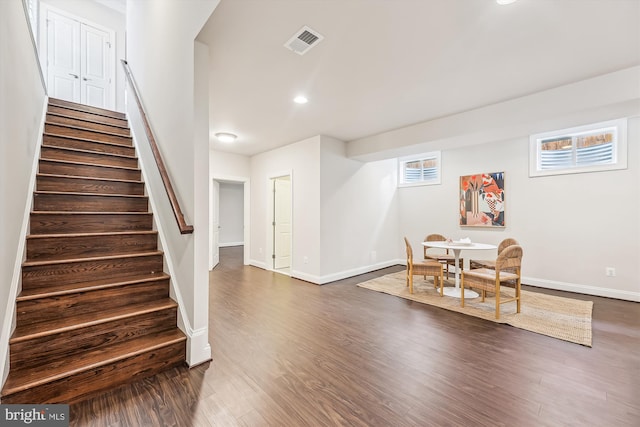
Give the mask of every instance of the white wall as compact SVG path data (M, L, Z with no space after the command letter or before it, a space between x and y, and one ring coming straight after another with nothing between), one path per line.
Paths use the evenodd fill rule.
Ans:
M269 199L272 193L268 185L270 178L292 173L293 215L292 276L318 284L322 284L396 264L401 260L397 253L398 225L399 218L396 199L397 183L394 160L365 163L346 158L346 143L326 136L318 136L255 156L251 160L252 182L251 203L251 226L252 264L264 268L270 268L271 243L269 238L271 217Z
M271 268L270 257L273 249L268 247L269 241L268 234L271 230L272 215L269 214L269 197L272 193L268 186L270 178L292 174L292 232L293 236L291 268L292 276L317 283L321 275L320 226L320 137L316 136L275 150L259 154L251 158L251 244L250 263L261 268Z
M116 38L115 43L116 54L115 75L116 92L115 107L118 111L125 111L124 91L126 83L123 69L119 59L125 59L125 54L126 50L125 45L126 21L123 14L93 1L81 0L41 0L41 13L43 13L44 5L49 5L83 19L115 31Z
M220 227L219 234L219 246L235 246L244 244L244 184L240 183L236 183L220 182L219 193L219 223Z
M251 161L249 157L240 155L212 150L211 149L209 155L210 173L210 177L209 181L215 180L220 181L231 181L243 184L243 191L244 195L243 206L244 210L243 219L244 232L243 236L244 248L243 262L246 266L250 264L251 245L250 241L251 231L250 221L251 191L250 173L251 167ZM213 230L210 228L210 240L209 247L213 247ZM214 218L210 218L211 225ZM213 209L213 203L211 203L211 209Z
M251 161L249 157L235 154L211 150L210 153L210 168L211 178L214 178L222 180L243 181L249 178L251 174Z
M404 134L417 138L422 133L425 143L418 145L426 151L443 147L443 141L456 140L452 148L442 151L443 185L399 188L400 229L416 246L428 233L440 233L453 238L469 237L475 241L498 244L505 237L515 237L524 247L523 274L525 283L562 290L640 301L640 226L638 220L640 202L640 66L588 80L448 118L391 132L379 137L378 142L386 145L387 138ZM598 122L628 116L628 168L624 170L530 178L528 174L529 139L527 134ZM505 171L506 211L506 227L502 229L461 228L458 224L458 188L460 175ZM483 115L489 123L487 133L481 138L481 131L464 133L480 125L471 119ZM439 137L430 140L432 130L442 124L442 120L455 124L448 133L441 127ZM463 253L463 257L488 257L495 254ZM605 276L605 267L615 267L616 277ZM359 141L353 152L365 148ZM559 113L554 117L548 117L547 111ZM507 118L520 117L515 124ZM491 135L495 138L489 141L483 139ZM509 111L517 104L517 112ZM377 154L370 152L363 157Z
M396 163L395 159L364 163L346 157L346 146L344 142L329 137L321 136L321 223L320 227L321 241L321 284L396 264L398 260L397 245L400 240L399 234L399 216L397 198L397 182Z
M191 366L210 359L210 348L208 342L208 287L209 196L208 175L208 82L206 70L208 65L208 49L200 43L195 43L196 36L218 3L218 0L194 0L187 2L176 0L163 0L150 2L127 1L127 59L130 65L176 193L188 222L194 225L194 235L180 234L157 173L150 167L149 154L141 143L140 155L150 196L155 205L154 218L163 234L162 240L176 295L181 308L181 325L188 337L187 361ZM144 139L139 120L134 120L136 106L131 104L126 107L131 117L132 128L138 142Z
M0 333L0 383L4 383L8 369L8 342L14 322L15 301L20 285L20 268L24 255L25 239L34 186L35 172L42 135L46 95L40 75L38 62L21 1L0 1L0 318L2 322Z
M442 152L443 173L442 185L400 188L398 197L401 214L401 232L409 237L415 248L429 233L439 233L454 239L469 237L474 241L497 244L506 237L516 238L524 248L523 269L524 283L545 287L632 300L640 300L640 226L638 220L640 193L637 185L640 180L639 152L640 118L629 120L629 168L625 170L531 178L528 175L528 138L524 137ZM506 198L505 227L493 229L460 227L458 223L458 204L459 176L478 173L505 171L505 190ZM480 258L495 257L495 253L462 252L464 258ZM605 267L616 267L616 277L605 277Z
M417 248L428 233L441 233L454 238L469 237L473 240L497 244L506 237L515 237L525 248L523 272L525 283L562 290L640 301L640 227L637 217L640 206L640 94L640 66L443 119L452 126L448 130L441 122L402 129L369 139L374 145L402 135L424 136L423 143L404 146L402 139L396 144L415 153L442 148L442 185L396 188L397 165L394 159L361 163L344 155L365 149L359 141L353 150L336 139L320 136L255 156L251 160L251 176L253 181L251 219L252 264L266 268L270 252L265 250L269 227L267 178L293 171L294 224L293 275L315 283L322 283L405 258L402 236L406 235ZM570 127L628 116L628 169L616 171L528 178L529 133ZM458 224L458 188L460 175L500 171L506 172L506 227L493 229L462 228ZM359 151L357 158L383 158L392 152L378 146L379 151ZM479 252L471 254L463 253L463 257L491 258L496 254ZM605 267L615 267L616 277L605 277ZM510 118L518 117L517 124L503 118L514 108ZM428 132L434 125L439 129L437 137ZM484 119L490 124L486 130L481 127Z

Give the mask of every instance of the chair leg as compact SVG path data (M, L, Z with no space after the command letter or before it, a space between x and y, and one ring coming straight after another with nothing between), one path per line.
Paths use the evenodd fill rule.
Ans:
M410 275L409 278L409 290L410 294L413 294L413 275Z
M516 282L516 286L517 308L517 313L520 313L521 309L521 282L519 278L518 278Z
M464 283L464 274L462 274L461 283L460 282L461 290L461 307L463 307L465 306L465 302L464 293L465 295L464 288L465 290Z
M496 314L496 319L499 319L500 317L500 289L499 282L496 283L495 294Z
M443 289L444 285L442 271L439 277L440 285L440 295L442 298L443 294Z

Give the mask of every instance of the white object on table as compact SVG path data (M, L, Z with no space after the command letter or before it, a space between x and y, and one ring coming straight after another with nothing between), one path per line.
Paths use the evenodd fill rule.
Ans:
M454 241L450 242L444 241L426 241L421 243L426 247L430 247L444 249L449 249L453 251L455 259L455 288L447 287L444 288L444 294L448 296L459 298L461 298L459 269L458 269L461 250L482 250L497 249L496 245L480 243L474 243L463 241ZM479 296L478 293L469 289L465 289L465 298L475 298Z

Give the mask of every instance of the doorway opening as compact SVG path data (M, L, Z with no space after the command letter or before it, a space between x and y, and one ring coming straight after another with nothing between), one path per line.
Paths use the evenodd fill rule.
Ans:
M220 261L219 247L232 247L243 246L243 264L248 266L250 237L249 228L249 182L245 179L213 178L211 183L210 204L210 239L209 270L213 269Z

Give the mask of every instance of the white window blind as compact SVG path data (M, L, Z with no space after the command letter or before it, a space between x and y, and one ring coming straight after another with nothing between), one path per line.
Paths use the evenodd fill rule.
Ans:
M399 185L403 186L440 184L440 152L435 152L399 159Z
M555 174L588 172L626 168L626 119L600 123L536 135L532 135L530 139L530 176L538 176Z

